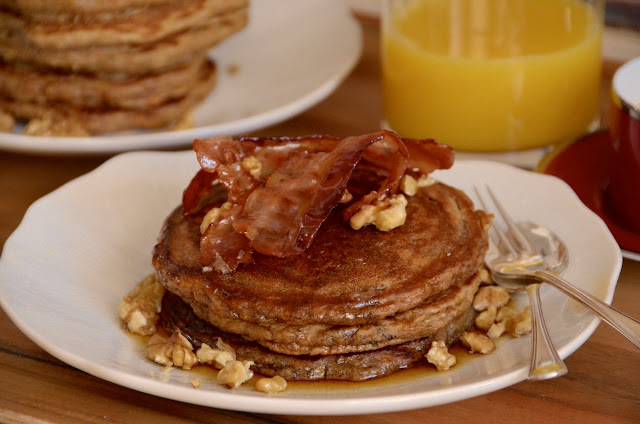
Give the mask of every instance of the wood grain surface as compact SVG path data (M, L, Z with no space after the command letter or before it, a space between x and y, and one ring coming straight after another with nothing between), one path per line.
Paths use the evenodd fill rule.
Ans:
M412 411L364 416L330 417L314 417L279 415L248 414L203 407L172 401L133 391L104 381L66 365L45 352L22 334L0 309L0 422L5 423L258 423L366 423L370 424L491 422L496 423L640 423L640 352L605 324L601 324L591 338L566 361L570 371L565 377L543 382L524 382L496 392L447 405ZM299 135L313 133L348 135L378 130L382 111L379 85L378 24L375 20L362 18L361 22L365 41L363 56L354 71L335 93L315 107L286 122L255 133L259 135ZM31 203L68 181L90 171L106 160L108 156L45 157L0 152L0 247L17 226ZM640 317L640 262L625 260L612 305ZM609 79L620 63L608 60L603 65L603 124L607 123Z

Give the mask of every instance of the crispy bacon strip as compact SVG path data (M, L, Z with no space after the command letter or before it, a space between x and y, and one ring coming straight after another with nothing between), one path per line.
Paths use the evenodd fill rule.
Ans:
M454 161L451 149L429 140L404 140L388 130L377 133L342 139L317 136L297 139L283 138L245 138L238 140L225 137L194 141L194 147L202 170L195 176L183 196L184 214L191 214L196 210L214 180L219 181L227 190L228 207L221 210L220 219L206 229L201 239L201 264L223 272L234 271L239 264L250 261L253 250L277 257L287 257L301 253L309 247L321 224L341 199L354 168L361 160L383 172L386 178L378 189L367 194L346 209L343 216L346 220L365 204L371 203L382 196L395 194L401 179L407 168L425 174L439 168L450 167ZM262 163L262 174L256 178L242 166L242 160L252 155Z
M295 155L269 177L265 186L257 189L247 199L244 212L236 221L234 228L249 238L254 249L262 253L279 257L293 256L307 249L319 228L333 208L337 205L345 190L348 181L355 166L368 146L384 138L382 132L363 136L345 138L330 152L319 152L312 156L302 158ZM405 169L407 160L405 156L404 161Z

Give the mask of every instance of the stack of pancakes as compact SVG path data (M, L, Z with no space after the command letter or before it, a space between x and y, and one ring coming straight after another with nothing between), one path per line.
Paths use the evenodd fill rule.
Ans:
M408 199L406 223L387 233L368 227L355 231L343 222L340 207L335 208L322 225L309 249L292 258L277 258L254 253L254 262L242 265L233 273L204 272L199 261L199 221L184 217L179 207L166 220L153 256L157 279L169 290L162 301L161 324L169 331L181 330L197 347L203 342L215 347L218 337L235 348L238 359L255 361L254 369L268 376L279 375L289 380L339 379L356 381L384 375L425 360L423 356L436 338L451 345L473 324L474 314L471 304L482 278L481 266L487 247L488 217L481 211L477 211L464 193L439 182L421 189ZM357 197L360 178L355 172L347 189ZM218 203L223 203L225 196L221 188Z
M245 26L248 19L248 0L31 0L0 0L0 109L20 119L44 118L78 121L82 123L90 133L94 134L138 128L157 128L173 124L205 97L215 84L216 78L215 66L207 57L208 50Z

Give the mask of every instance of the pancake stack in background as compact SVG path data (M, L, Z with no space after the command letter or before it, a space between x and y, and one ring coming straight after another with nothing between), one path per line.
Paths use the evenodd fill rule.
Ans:
M0 110L14 117L49 127L53 124L75 129L64 135L96 134L133 129L149 129L175 125L214 88L216 80L215 64L207 58L207 51L244 27L248 21L248 0L81 0L0 0ZM29 133L29 123L24 133Z

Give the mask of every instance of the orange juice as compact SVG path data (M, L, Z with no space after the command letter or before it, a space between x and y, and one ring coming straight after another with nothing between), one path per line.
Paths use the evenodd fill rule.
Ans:
M382 63L384 110L385 118L392 129L405 136L419 138L432 138L461 150L478 151L497 151L536 148L580 136L598 117L600 89L602 23L602 7L576 0L413 0L394 5L384 12L382 34Z

